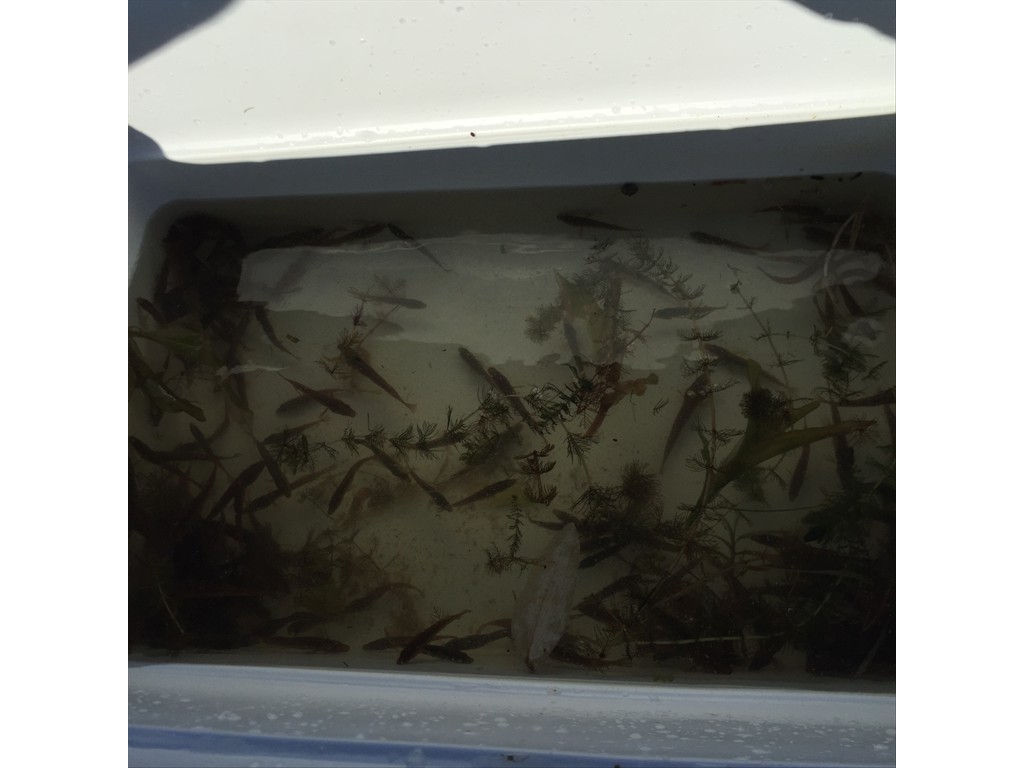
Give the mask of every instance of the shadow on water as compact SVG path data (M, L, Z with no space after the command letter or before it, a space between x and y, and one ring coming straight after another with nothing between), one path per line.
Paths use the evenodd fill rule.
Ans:
M129 65L181 35L203 24L232 4L232 0L139 0L128 0L128 57Z
M834 21L866 24L895 40L896 36L896 19L895 15L896 5L892 0L794 0L806 8Z

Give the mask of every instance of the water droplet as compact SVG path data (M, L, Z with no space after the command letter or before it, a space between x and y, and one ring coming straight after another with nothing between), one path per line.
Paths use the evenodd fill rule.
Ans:
M332 39L333 40L329 40L329 45L334 46L336 45L336 41Z
M192 121L194 125L201 125L201 120L199 119L193 119L193 121Z
M620 114L622 108L618 105L613 105L611 110L613 114Z

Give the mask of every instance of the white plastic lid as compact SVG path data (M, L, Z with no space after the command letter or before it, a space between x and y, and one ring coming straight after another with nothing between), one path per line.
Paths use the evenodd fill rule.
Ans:
M795 2L710 1L666 2L495 2L476 0L349 2L243 0L225 5L216 14L136 59L129 68L129 125L155 141L167 159L193 163L303 158L716 129L882 115L895 113L895 39L867 24L832 18ZM164 2L131 5L131 33L138 41L175 16ZM867 14L895 17L894 3L853 5Z

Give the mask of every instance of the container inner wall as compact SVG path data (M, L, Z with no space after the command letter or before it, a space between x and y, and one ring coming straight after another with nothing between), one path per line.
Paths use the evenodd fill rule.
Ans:
M306 665L659 682L741 676L757 684L814 685L821 675L852 688L895 679L895 193L891 175L852 174L689 183L176 202L159 210L149 222L130 290L130 646L140 656L213 651L266 665ZM577 530L581 549L567 569L565 548L548 545L571 526ZM512 639L510 621L526 602L533 618Z

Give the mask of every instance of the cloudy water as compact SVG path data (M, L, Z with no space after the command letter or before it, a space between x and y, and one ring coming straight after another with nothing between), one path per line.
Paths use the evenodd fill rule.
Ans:
M210 202L165 207L150 223L129 296L129 445L130 649L140 655L227 650L258 662L525 675L579 674L641 680L707 679L707 673L811 673L839 678L892 679L895 665L895 181L889 176L856 175L718 183Z

